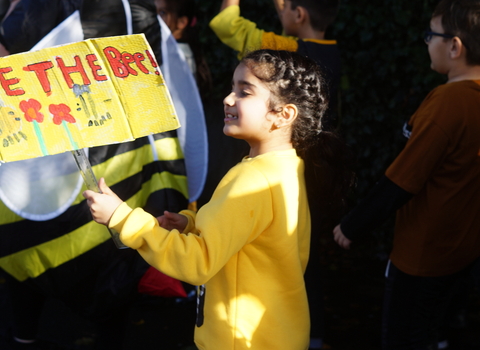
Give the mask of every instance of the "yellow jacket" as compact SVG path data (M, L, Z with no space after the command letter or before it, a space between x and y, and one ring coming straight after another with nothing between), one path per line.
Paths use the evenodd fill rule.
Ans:
M160 227L156 219L139 208L132 211L124 202L115 212L109 225L118 231L123 242L138 251L147 262L166 274L189 283L202 286L199 311L195 333L195 341L200 350L253 349L300 350L309 348L309 319L307 299L303 277L308 258L310 239L310 219L304 179L304 163L296 154L295 149L268 153L252 158L246 158L227 173L218 186L209 202L200 209L197 215L189 211L181 212L189 218L189 223L183 234L176 230L168 231Z

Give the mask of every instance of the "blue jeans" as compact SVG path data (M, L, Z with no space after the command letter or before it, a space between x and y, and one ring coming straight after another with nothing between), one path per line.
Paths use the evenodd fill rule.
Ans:
M389 261L387 268L383 310L382 331L382 350L436 350L439 339L439 333L448 305L455 290L455 285L461 278L465 278L471 271L471 266L453 275L433 277L412 276L401 271Z

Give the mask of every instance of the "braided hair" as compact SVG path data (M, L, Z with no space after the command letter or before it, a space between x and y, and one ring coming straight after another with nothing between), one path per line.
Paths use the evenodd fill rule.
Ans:
M280 105L290 103L295 105L298 110L298 116L292 127L292 144L301 156L322 130L322 118L327 107L326 86L318 66L311 60L294 52L267 50L258 50L247 54L241 62L248 67L256 77L264 83L271 90L270 109L277 112L281 111Z
M328 106L328 95L327 86L320 68L314 61L295 52L263 49L248 53L242 60L243 64L261 81L271 90L270 107L271 111L280 112L284 104L293 104L297 107L298 115L292 125L291 141L298 154L305 162L305 175L309 200L312 206L319 209L327 218L326 223L329 229L338 221L346 208L346 196L354 183L353 162L353 157L346 144L337 133L325 129L322 121Z

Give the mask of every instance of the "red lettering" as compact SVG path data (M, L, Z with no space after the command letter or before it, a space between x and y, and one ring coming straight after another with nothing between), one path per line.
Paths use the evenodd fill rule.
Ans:
M46 62L41 62L33 64L27 65L27 67L23 67L25 71L34 71L42 87L43 91L47 94L51 92L51 86L48 78L47 71L47 70L52 68L54 64L50 61L44 61Z
M129 53L125 52L126 53L122 53L122 60L123 62L126 66L130 74L137 76L139 74L129 65L134 62L135 62L135 60L133 56Z
M74 83L69 74L76 73L80 73L83 81L83 85L90 85L91 83L80 60L79 56L74 57L75 62L75 66L66 66L62 58L60 57L56 57L57 64L61 70L65 80L69 88L73 87Z
M105 75L101 75L97 73L97 71L102 69L102 67L94 63L98 60L98 59L95 54L90 54L86 56L86 59L90 67L95 80L98 81L104 81L108 79Z
M129 74L136 76L139 74L131 65L133 62L137 66L140 71L146 74L150 73L142 62L145 60L145 56L141 53L131 54L127 52L122 53L117 49L113 47L107 47L103 50L106 57L115 76L123 78L128 77Z
M135 53L134 56L135 62L137 66L143 73L148 74L149 72L147 68L143 65L142 61L146 60L145 59L145 56L141 53Z
M10 67L3 67L5 68L0 68L0 83L2 87L7 95L8 96L16 96L25 94L25 92L22 88L10 89L10 86L16 84L20 82L20 79L16 78L6 79L4 75L5 74L11 72L13 69Z
M127 77L129 74L128 68L123 64L121 59L122 55L121 54L116 48L112 47L106 47L103 51L106 57L115 76L123 78Z
M152 55L149 50L146 50L146 53L152 65L155 69L155 74L159 75L160 74L157 69L158 65L156 61Z

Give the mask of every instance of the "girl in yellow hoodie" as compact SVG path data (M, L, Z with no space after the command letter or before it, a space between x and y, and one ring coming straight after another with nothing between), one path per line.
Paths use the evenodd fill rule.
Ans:
M232 91L224 100L224 134L244 140L250 145L250 154L227 173L216 189L210 201L196 213L186 210L178 214L167 212L158 219L139 208L133 209L123 202L100 180L101 194L90 191L84 193L95 221L117 230L123 243L139 252L147 262L169 276L198 286L198 307L195 342L200 350L258 349L271 350L306 350L309 343L309 312L303 276L308 259L310 239L310 215L306 191L305 165L315 167L326 155L326 149L337 141L333 134L322 131L322 117L327 105L324 81L319 70L314 62L295 53L285 51L259 50L248 54L236 68L232 82Z

